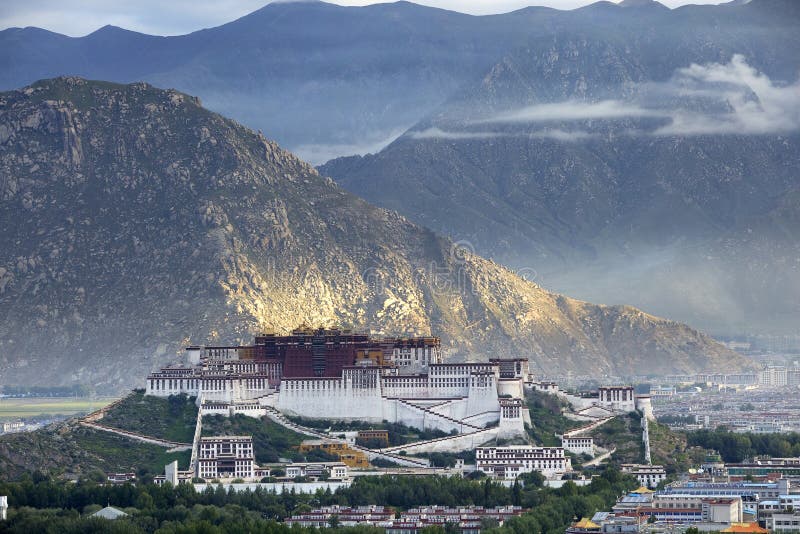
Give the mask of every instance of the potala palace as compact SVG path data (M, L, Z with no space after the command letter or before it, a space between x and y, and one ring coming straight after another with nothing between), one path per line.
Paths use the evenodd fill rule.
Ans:
M163 368L147 377L146 394L160 396L183 394L196 396L203 414L244 414L260 418L271 407L287 415L316 419L357 420L377 423L388 421L424 429L437 429L447 432L470 433L489 427L496 428L496 437L524 436L524 422L531 422L523 400L525 380L529 373L526 359L498 359L483 363L442 363L440 340L435 337L403 339L375 339L345 330L298 330L287 336L268 334L257 336L252 346L215 347L190 347L186 350L188 365Z
M165 367L147 377L145 394L157 396L184 394L196 397L201 414L244 415L259 417L274 409L285 415L311 419L352 420L374 423L386 421L423 429L437 429L448 433L469 434L482 439L523 437L531 418L523 400L525 387L548 389L548 385L530 381L527 359L493 359L479 363L443 363L439 337L373 339L364 334L334 329L299 329L288 335L263 334L256 337L253 346L190 347L186 349L187 361L185 365ZM597 399L571 399L573 403L586 403L587 410L628 412L638 408L644 399L635 398L632 386L601 388Z

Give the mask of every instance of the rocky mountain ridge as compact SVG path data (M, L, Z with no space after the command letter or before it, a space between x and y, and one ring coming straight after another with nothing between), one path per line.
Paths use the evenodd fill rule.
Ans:
M392 212L372 206L348 193L264 136L202 108L197 99L178 92L159 90L145 84L120 85L60 77L0 95L0 223L5 230L0 237L0 364L2 381L15 384L85 382L110 390L136 385L146 371L177 357L185 344L246 342L260 330L285 331L300 325L338 324L385 334L441 334L452 357L526 356L535 369L548 372L651 373L746 367L747 361L685 325L660 319L626 306L603 307L556 295Z

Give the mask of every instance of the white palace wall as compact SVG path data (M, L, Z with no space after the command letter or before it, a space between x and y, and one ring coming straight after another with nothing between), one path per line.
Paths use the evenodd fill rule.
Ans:
M380 422L384 419L382 398L378 387L362 388L352 388L340 378L322 378L318 379L283 379L277 404L279 410L290 415L316 419L363 420L369 422Z
M424 429L439 429L446 432L472 430L499 421L498 384L497 373L488 365L431 366L430 375L392 376L381 376L379 369L365 369L344 370L342 378L286 379L282 381L276 407L287 414L306 418L397 422Z
M387 374L385 369L362 365L344 368L339 378L282 378L277 389L270 387L271 374L253 363L227 359L231 354L215 354L215 360L203 360L200 366L185 368L165 368L148 376L145 389L148 395L165 396L183 393L203 398L203 413L229 415L240 413L257 417L263 415L265 406L271 406L289 415L315 419L356 420L379 423L385 420L425 429L437 429L447 432L473 432L501 420L501 398L522 398L523 379L499 378L499 365L491 363L428 364L428 373L415 375ZM514 427L524 428L515 422Z

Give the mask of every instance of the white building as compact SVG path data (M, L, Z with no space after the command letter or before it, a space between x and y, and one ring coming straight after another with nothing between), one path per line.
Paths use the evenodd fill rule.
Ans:
M759 385L766 387L783 387L788 385L788 371L785 366L767 365L759 374Z
M542 381L538 382L534 381L526 384L535 391L537 391L553 395L558 394L559 390L559 386L556 382L548 381Z
M8 433L21 432L25 427L25 423L22 421L11 421L9 422L3 422L0 426L0 433Z
M773 532L796 532L800 531L800 512L783 512L779 513L775 513L766 519L766 527Z
M153 483L160 486L168 482L174 486L184 483L191 483L196 474L191 470L179 470L177 460L165 465L165 474L154 476Z
M318 478L324 474L328 474L329 478L339 480L348 478L348 466L342 462L318 462L316 463L292 463L285 468L286 478L309 477Z
M741 497L729 497L725 498L704 499L701 503L702 517L704 521L711 523L728 524L737 523L741 523L743 519L743 505Z
M204 479L229 479L234 478L251 479L255 478L255 463L252 436L215 436L200 438L198 446L197 476Z
M7 518L8 503L7 496L0 496L0 520L5 521Z
M520 446L481 447L475 448L476 458L476 469L494 477L511 480L516 479L520 474L538 471L548 478L553 478L571 470L571 462L565 455L563 447L539 447L522 445Z
M669 398L673 397L676 393L676 386L650 386L650 396L655 399L660 399Z
M633 386L601 386L598 390L598 405L617 411L628 413L636 410L635 392Z
M582 436L569 437L565 436L562 439L562 447L567 451L576 454L586 454L593 457L594 455L594 447L593 438Z
M666 473L664 467L660 465L628 464L622 464L621 467L622 472L635 476L641 485L649 488L653 488L657 487L659 483L666 479Z

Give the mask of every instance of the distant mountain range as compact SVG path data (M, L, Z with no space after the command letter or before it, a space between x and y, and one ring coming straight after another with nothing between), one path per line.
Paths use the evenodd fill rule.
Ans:
M550 373L643 374L744 368L748 362L692 328L624 306L598 306L551 293L505 268L412 223L396 213L368 205L258 133L202 108L196 99L173 90L159 90L142 83L123 85L66 77L39 82L17 91L0 94L0 251L0 381L16 384L92 383L110 391L134 385L149 370L176 357L187 343L241 343L262 329L285 331L300 325L338 324L385 334L441 334L450 357L526 356L536 370Z
M800 186L800 81L800 3L756 0L743 5L693 6L671 11L645 1L628 10L609 4L598 3L579 11L593 14L594 26L534 37L526 47L509 53L487 70L478 82L465 86L389 146L373 156L340 158L319 168L348 189L377 204L398 210L413 220L459 240L469 241L477 251L510 266L536 272L538 281L549 288L602 303L628 302L722 335L753 333L796 335L800 317L800 228L798 221Z
M753 44L771 67L770 75L784 78L795 72L796 63L772 48L762 49L763 13L776 12L768 22L781 21L781 10L791 9L791 0L755 0L756 6L689 6L671 11L656 2L635 2L630 8L603 1L571 12L533 6L503 15L473 16L402 2L348 8L322 2L276 2L228 24L176 37L157 37L108 26L78 39L35 28L12 28L0 32L0 90L11 90L44 78L66 75L120 82L146 81L162 87L173 87L199 97L211 109L263 131L313 163L322 163L332 157L377 150L423 118L462 88L476 84L490 68L514 51L528 49L553 36L594 34L627 41L632 51L640 46L638 34L652 35L648 61L653 69L668 77L674 65L682 65L695 58L727 59L728 52L718 45L714 27L739 52L748 52ZM692 50L676 47L676 39L691 39ZM771 42L780 42L781 28L776 26ZM796 39L783 42L788 51Z

